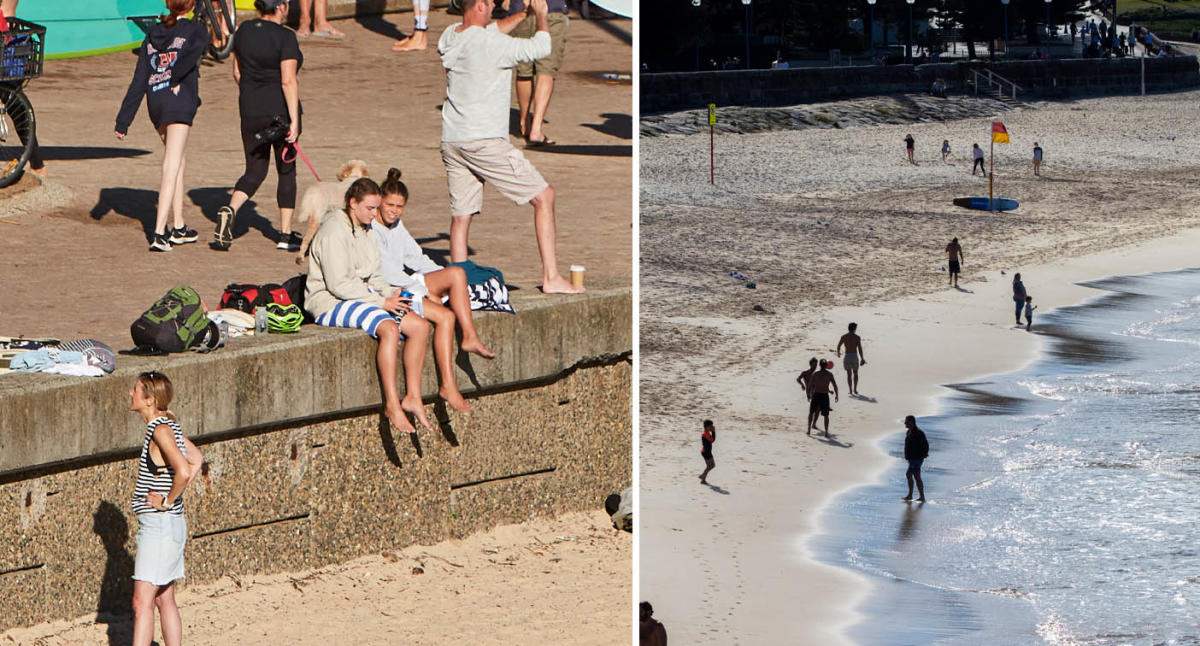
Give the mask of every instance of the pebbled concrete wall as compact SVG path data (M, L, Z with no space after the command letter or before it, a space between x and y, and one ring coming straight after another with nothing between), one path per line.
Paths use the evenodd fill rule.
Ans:
M227 575L277 572L317 567L374 552L459 537L501 524L601 505L605 495L626 488L632 480L632 298L628 287L575 297L515 299L520 315L485 314L476 319L482 336L501 356L494 362L471 361L479 385L472 390L465 372L459 374L474 410L464 415L430 403L436 430L394 434L382 424L373 341L358 332L310 328L295 336L233 340L233 346L211 354L121 359L115 375L97 379L28 375L0 376L0 601L0 630L92 612L125 612L129 604L137 522L129 507L143 425L127 409L127 391L137 373L153 367L169 375L177 386L176 414L205 455L205 466L185 496L189 527L188 580L203 583ZM425 375L427 395L437 389L432 374Z

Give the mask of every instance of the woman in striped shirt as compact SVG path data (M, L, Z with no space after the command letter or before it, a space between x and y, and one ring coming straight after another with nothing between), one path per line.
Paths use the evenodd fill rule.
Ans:
M184 577L183 555L187 532L183 509L183 491L204 461L200 451L185 437L174 415L168 408L173 395L173 385L163 373L151 371L139 375L130 394L130 410L139 413L147 425L140 456L132 507L138 518L137 551L133 576L134 646L150 646L154 635L154 610L158 609L165 646L178 646L182 640L182 623L174 596L173 581Z

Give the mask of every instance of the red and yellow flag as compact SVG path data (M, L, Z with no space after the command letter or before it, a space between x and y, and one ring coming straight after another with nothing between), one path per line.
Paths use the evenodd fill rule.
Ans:
M1005 127L1001 122L992 122L992 132L993 130L992 139L993 143L1001 143L1006 144L1010 143L1009 136Z

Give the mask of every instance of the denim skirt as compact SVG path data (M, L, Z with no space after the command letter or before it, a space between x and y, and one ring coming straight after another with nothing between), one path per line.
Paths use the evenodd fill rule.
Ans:
M137 547L134 569L133 580L144 581L157 586L164 586L170 584L177 579L184 578L184 551L187 535L187 527L184 515L178 514L153 512L138 515L139 527L136 539Z

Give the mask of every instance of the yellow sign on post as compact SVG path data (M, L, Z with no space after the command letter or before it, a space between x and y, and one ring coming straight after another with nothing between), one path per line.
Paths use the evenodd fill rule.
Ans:
M716 124L716 104L711 102L708 106L708 125L713 126Z

